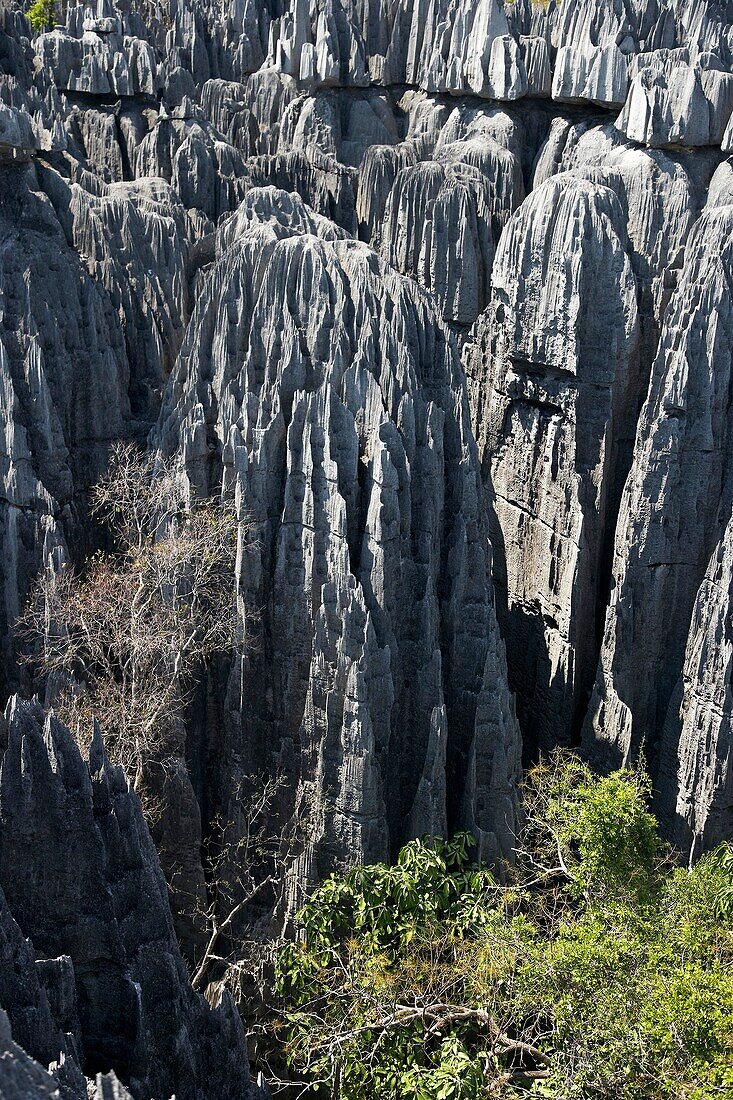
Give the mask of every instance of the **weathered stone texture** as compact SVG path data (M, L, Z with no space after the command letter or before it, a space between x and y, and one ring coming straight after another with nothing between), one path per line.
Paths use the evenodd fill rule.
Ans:
M291 196L271 190L253 191L219 238L219 259L195 311L152 443L181 454L193 484L214 490L223 482L256 525L257 545L242 553L239 582L244 601L263 610L258 643L232 675L225 777L258 760L278 760L293 778L293 795L311 803L319 823L308 872L321 875L334 860L382 858L408 836L459 821L467 782L477 791L472 810L488 855L507 848L514 810L518 744L495 626L478 467L456 349L423 291L388 267L365 245L339 237Z
M0 680L6 697L21 684L11 627L41 564L83 557L99 537L87 520L87 496L117 438L176 453L191 487L229 494L258 537L240 549L235 579L241 601L261 612L252 647L234 669L216 661L160 791L164 809L155 837L163 864L185 870L186 891L204 898L200 843L215 814L237 817L237 781L252 770L288 776L277 819L308 806L316 828L285 889L287 909L310 883L346 863L390 856L408 836L467 826L488 860L511 851L523 728L525 753L578 741L604 769L647 753L664 830L692 858L731 832L731 442L729 436L733 179L733 7L728 0L260 0L100 0L62 5L62 23L35 37L17 1L0 10ZM0 787L0 997L13 1033L0 1021L2 1089L75 1098L95 1069L115 1068L121 1081L100 1077L96 1096L225 1097L247 1090L241 1031L228 1009L209 1015L188 988L153 850L122 777L97 755L88 767L59 725L15 702ZM175 931L192 957L202 932L191 906L177 905Z
M490 499L491 529L500 614L526 745L547 747L568 740L594 674L597 603L601 593L604 549L629 463L638 379L638 343L636 287L627 247L622 207L611 189L565 174L554 176L531 194L511 220L500 241L493 273L492 303L464 354L474 397L475 426Z
M716 548L731 514L729 394L733 348L731 322L731 206L707 210L691 232L679 284L665 315L659 351L653 367L649 393L640 417L633 464L624 493L616 534L612 586L600 663L586 732L597 760L612 763L635 759L644 743L655 775L660 775L662 801L674 800L674 793L663 778L676 769L670 755L679 752L682 768L688 767L699 731L692 728L687 704L681 721L670 715L663 748L660 741L679 677L693 675L696 650L703 644L709 616L717 614L712 601L698 608L686 660L685 654L695 603L709 565L714 578ZM698 665L699 683L687 687L688 693L704 692L708 673ZM715 661L725 661L723 639ZM718 782L709 774L702 784ZM714 721L711 706L706 721Z
M113 1068L138 1100L152 1096L192 1098L205 1094L234 1100L257 1094L250 1086L245 1042L240 1022L228 997L214 1010L193 992L174 936L165 884L138 800L121 771L108 761L97 729L85 762L69 731L52 716L14 696L6 712L0 768L0 882L13 917L39 959L56 960L53 981L47 973L48 963L39 963L42 992L35 993L36 1013L20 1018L18 1040L24 1035L23 1020L28 1021L29 1049L42 1055L33 1034L40 1010L60 1015L54 1022L61 1031L71 1023L77 1042L68 1039L88 1075ZM18 996L9 997L10 1008L18 1015ZM7 963L0 966L0 983L4 983ZM66 988L60 985L60 970L66 977ZM53 1032L46 1034L46 1044L53 1043Z
M689 852L691 859L733 835L733 737L731 732L732 646L731 638L733 571L733 519L729 519L724 532L712 555L695 600L680 678L672 695L662 735L659 787L659 809L668 834L683 852Z

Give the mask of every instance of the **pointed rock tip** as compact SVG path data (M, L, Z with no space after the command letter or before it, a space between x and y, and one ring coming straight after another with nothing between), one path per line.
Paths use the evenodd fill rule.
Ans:
M103 770L107 762L107 756L100 728L98 721L95 716L93 720L93 734L89 752L89 768L92 775L96 775Z

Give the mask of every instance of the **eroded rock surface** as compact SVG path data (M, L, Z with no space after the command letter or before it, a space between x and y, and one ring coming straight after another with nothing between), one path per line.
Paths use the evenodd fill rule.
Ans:
M121 770L108 763L98 729L93 735L88 760L84 760L69 731L52 716L14 696L5 715L0 772L0 879L7 903L5 948L0 959L0 984L21 979L8 949L18 954L27 974L24 1010L16 993L3 998L14 1016L13 1033L45 1065L52 1049L58 1056L52 1061L77 1060L89 1077L113 1069L135 1098L156 1096L253 1098L260 1093L250 1085L244 1033L228 995L215 1010L193 991L174 936L165 883L139 803ZM110 1080L100 1085L98 1095L121 1095ZM39 1074L10 1051L19 1073ZM79 1068L65 1086L68 1097L79 1080ZM63 1064L55 1071L61 1084L70 1074ZM15 922L26 940L13 936Z
M85 544L86 493L105 467L111 441L145 436L181 339L188 308L186 264L189 231L184 210L163 180L108 185L80 167L73 182L66 162L59 162L60 172L41 162L0 167L0 371L3 436L1 464L0 539L4 563L0 618L6 663L13 653L10 628L22 606L34 576L48 555Z
M710 670L694 663L721 595L711 600L711 583L724 557L724 532L731 514L729 392L733 344L731 338L731 262L730 235L733 207L723 205L704 212L690 236L679 284L665 315L659 351L653 368L648 397L640 416L633 465L624 493L615 540L613 582L602 651L587 731L596 758L612 763L636 758L644 741L659 783L661 801L676 803L673 775L691 768L696 751L710 752L709 771L685 780L679 795L683 802L696 802L695 782L717 788L730 783L730 757L722 747L723 763L715 764L716 745L690 724L696 692L703 692ZM685 676L691 697L678 714L669 713L678 679ZM714 661L724 661L725 641L721 635ZM716 723L713 702L705 709L705 723ZM681 811L690 826L696 816L693 805ZM717 688L727 692L724 669ZM701 789L698 794L703 803L709 798Z
M438 831L471 817L488 858L508 848L515 810L519 746L494 616L480 478L457 351L427 294L383 263L369 247L337 234L294 196L267 189L253 192L218 237L218 260L195 311L152 443L182 457L193 485L210 491L225 487L255 524L257 544L242 553L238 582L244 604L263 608L258 643L230 678L224 778L263 759L275 759L292 779L293 796L309 805L317 819L317 837L303 873L320 876L333 861L382 859L408 836Z
M694 858L702 851L730 838L733 832L733 740L731 729L729 697L731 689L731 634L732 522L730 518L712 555L695 600L680 677L671 698L662 735L662 758L660 768L661 813L668 833L680 849Z
M546 748L569 739L594 671L596 619L602 577L604 548L629 464L638 381L638 341L636 287L627 247L623 210L614 193L605 187L564 173L550 179L530 195L504 231L494 265L492 303L465 355L473 390L476 430L489 492L495 578L513 682L517 689L526 746Z

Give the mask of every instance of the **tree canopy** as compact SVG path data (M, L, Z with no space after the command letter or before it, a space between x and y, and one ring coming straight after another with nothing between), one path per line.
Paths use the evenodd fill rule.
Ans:
M661 841L648 806L649 784L641 772L623 770L599 779L572 755L558 754L530 774L525 791L526 822L518 843L517 862L501 882L471 861L472 837L460 833L448 841L428 837L405 845L395 866L368 866L325 881L299 915L296 939L279 950L278 981L285 1008L276 1030L292 1069L309 1083L308 1092L349 1100L456 1100L525 1096L573 1100L704 1100L733 1096L733 855L725 846L703 858L692 870L678 867Z
M26 658L39 674L56 678L55 711L75 731L91 731L94 716L101 722L110 756L135 778L150 761L163 761L175 751L175 732L203 664L219 653L229 654L243 646L247 616L234 588L236 549L250 529L224 502L210 498L197 499L181 489L176 463L140 452L122 443L111 450L108 473L92 490L92 510L106 526L112 550L95 554L78 568L66 563L56 570L44 569L16 628L19 639L29 647Z

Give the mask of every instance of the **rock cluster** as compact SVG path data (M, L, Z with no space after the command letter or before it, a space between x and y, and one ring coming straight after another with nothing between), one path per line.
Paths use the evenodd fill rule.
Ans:
M40 1095L53 1095L54 1082L67 1100L87 1096L85 1077L98 1075L97 1097L200 1097L203 1081L209 1096L253 1099L261 1093L250 1083L245 1042L241 1024L228 995L215 1010L193 991L174 936L164 879L138 800L120 769L110 765L96 727L86 761L67 729L38 706L12 697L4 718L0 777L0 990L15 1042L9 1040L7 1018L0 1021L0 1040L6 1045L0 1060L0 1090L11 1097L31 1080ZM126 1081L126 1090L117 1083L117 1075ZM40 1068L50 1065L50 1077Z
M152 46L140 39L123 35L122 20L115 15L83 19L80 35L57 29L38 37L35 46L44 69L52 73L55 86L61 90L101 96L112 94L120 96L152 95L156 86L156 64ZM72 14L78 28L81 12L78 7Z
M519 744L494 617L479 471L457 351L427 294L293 196L269 188L253 191L217 235L217 259L193 315L150 445L182 456L189 479L200 493L225 488L255 526L256 543L240 557L238 585L245 606L261 608L258 642L231 675L227 701L224 780L229 783L270 755L292 780L292 795L315 815L316 837L302 873L321 875L333 860L381 859L409 836L447 830L449 822L471 821L487 859L509 853L515 812Z

